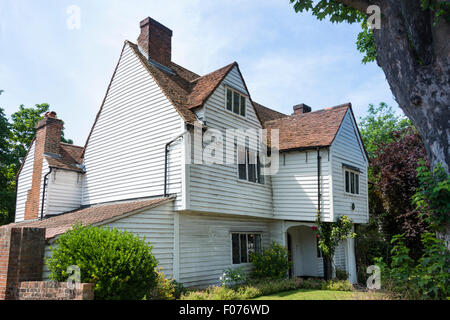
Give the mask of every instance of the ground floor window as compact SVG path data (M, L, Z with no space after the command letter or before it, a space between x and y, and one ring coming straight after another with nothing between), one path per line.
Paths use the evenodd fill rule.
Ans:
M232 233L232 264L238 264L251 262L251 253L261 253L261 235L256 233Z

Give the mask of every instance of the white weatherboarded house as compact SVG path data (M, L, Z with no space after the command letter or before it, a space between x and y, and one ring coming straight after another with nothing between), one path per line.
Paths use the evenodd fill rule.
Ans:
M312 229L319 209L324 221L332 221L345 214L355 223L368 223L368 190L367 177L368 161L350 105L346 104L313 112L304 104L295 106L293 116L285 115L253 102L237 63L233 63L201 77L171 61L171 30L149 17L140 23L141 33L136 44L126 41L100 109L84 148L59 143L62 126L55 113L47 114L38 126L37 134L18 176L16 223L25 226L45 227L49 244L76 223L127 230L147 239L154 247L154 253L167 275L191 287L202 287L218 283L224 268L243 266L250 271L249 253L258 251L275 241L289 248L293 262L292 276L323 276L322 261ZM251 135L245 140L248 129L279 131L279 144L274 149L280 156L271 158L279 169L270 175L262 174L262 160ZM335 257L335 265L348 271L351 282L357 281L353 239L340 244ZM237 140L226 140L226 131L235 129ZM233 162L205 161L211 158L224 160L231 150ZM194 147L200 131L200 145L205 152L198 154ZM221 146L223 154L216 155L219 149L208 152L210 145Z

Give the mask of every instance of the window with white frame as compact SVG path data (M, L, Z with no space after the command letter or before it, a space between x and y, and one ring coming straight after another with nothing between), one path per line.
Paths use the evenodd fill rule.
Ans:
M237 154L238 156L238 178L242 180L246 180L252 182L263 184L265 183L264 175L262 173L262 162L259 153L253 151L248 148L246 148L239 146Z
M261 245L261 235L257 233L231 233L232 241L232 263L235 264L247 263L251 262L251 257L252 253L261 253L262 250Z
M359 172L352 170L346 169L344 170L345 184L345 192L351 194L355 195L359 195Z
M227 87L226 90L226 109L237 114L242 116L245 117L246 113L246 97L237 91Z

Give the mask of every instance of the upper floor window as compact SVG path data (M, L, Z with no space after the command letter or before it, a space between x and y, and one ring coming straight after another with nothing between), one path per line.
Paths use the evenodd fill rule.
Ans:
M248 148L238 147L238 178L242 180L246 180L252 182L257 182L263 184L265 183L264 176L261 172L262 165L261 161L260 156L257 152L253 151Z
M226 90L226 106L227 110L228 110L244 117L245 117L246 113L246 97L238 92L232 89L227 87Z
M346 193L358 195L359 193L359 172L354 171L345 169L347 170L344 170L345 174L345 191Z

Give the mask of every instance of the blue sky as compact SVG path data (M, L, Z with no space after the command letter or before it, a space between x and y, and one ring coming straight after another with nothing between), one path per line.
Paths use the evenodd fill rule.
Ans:
M356 25L338 24L317 20L308 13L296 14L288 0L191 0L178 1L134 0L123 1L115 0L75 1L53 0L42 1L26 0L1 0L0 7L0 88L6 91L0 96L0 107L4 108L8 116L15 112L20 104L28 106L45 102L65 121L66 137L74 139L75 144L83 145L100 106L125 39L135 42L139 33L139 21L150 16L173 30L172 49L173 61L200 74L206 74L233 61L238 62L253 100L284 113L292 114L292 105L305 102L315 110L351 101L357 119L365 114L369 103L387 102L400 113L381 69L374 63L365 65L361 63L362 55L357 51L355 43L360 27ZM81 10L80 29L69 29L67 8L76 4Z

